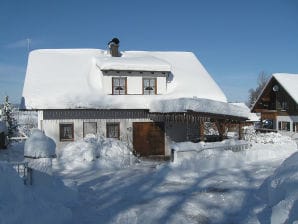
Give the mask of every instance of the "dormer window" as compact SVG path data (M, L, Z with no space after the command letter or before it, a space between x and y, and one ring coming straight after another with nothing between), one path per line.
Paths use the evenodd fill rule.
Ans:
M113 93L111 94L116 95L123 95L127 94L127 79L124 77L113 77L112 79L112 83L113 87L112 85Z
M143 94L146 95L153 95L157 94L156 87L156 78L143 78Z

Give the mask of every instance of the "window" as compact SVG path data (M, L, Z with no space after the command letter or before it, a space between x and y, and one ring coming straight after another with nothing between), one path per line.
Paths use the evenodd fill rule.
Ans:
M285 101L284 100L281 104L281 109L285 111L288 110L288 103Z
M91 134L92 134L96 135L97 131L97 123L95 122L84 122L83 125L83 137L86 137L86 135Z
M278 124L278 126L279 130L288 131L290 131L290 122L279 121Z
M73 141L74 139L74 127L73 123L68 123L66 124L61 124L59 125L60 137L60 141Z
M112 94L115 95L125 95L127 93L127 89L126 85L127 83L127 79L122 77L113 77L112 80L112 92L113 90Z
M118 123L107 123L106 126L106 134L107 138L114 138L119 139L120 135L120 124Z
M146 95L152 95L157 94L156 87L156 78L143 78L143 94Z

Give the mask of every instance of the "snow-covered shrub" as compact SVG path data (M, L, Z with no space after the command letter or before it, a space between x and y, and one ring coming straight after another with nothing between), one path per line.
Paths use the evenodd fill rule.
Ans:
M45 135L42 131L38 129L34 129L31 135L26 141L24 149L24 155L25 157L38 158L50 158L54 156L55 156L55 150L56 146L55 141Z

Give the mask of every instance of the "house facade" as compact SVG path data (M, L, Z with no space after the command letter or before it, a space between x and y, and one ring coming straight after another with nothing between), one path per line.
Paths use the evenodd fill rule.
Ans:
M183 141L198 140L203 137L203 125L205 121L211 121L217 122L219 127L228 122L240 123L247 119L246 113L237 106L228 104L225 95L192 52L164 52L130 51L118 52L119 41L109 42L110 51L94 49L66 49L36 50L31 52L29 56L22 101L22 108L26 110L38 110L38 127L48 136L54 139L59 149L71 141L82 139L90 134L100 135L125 141L134 153L141 156L168 156L170 152L170 141L179 142Z
M298 133L298 74L289 74L280 73L276 74L273 74L269 81L267 83L257 100L253 106L251 111L261 114L262 125L262 129L266 129L278 131L282 131Z

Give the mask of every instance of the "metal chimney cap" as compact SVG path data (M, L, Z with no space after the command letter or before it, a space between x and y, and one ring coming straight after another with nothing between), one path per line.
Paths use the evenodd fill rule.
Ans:
M121 41L117 38L115 37L107 44L114 43L118 45L120 42Z

